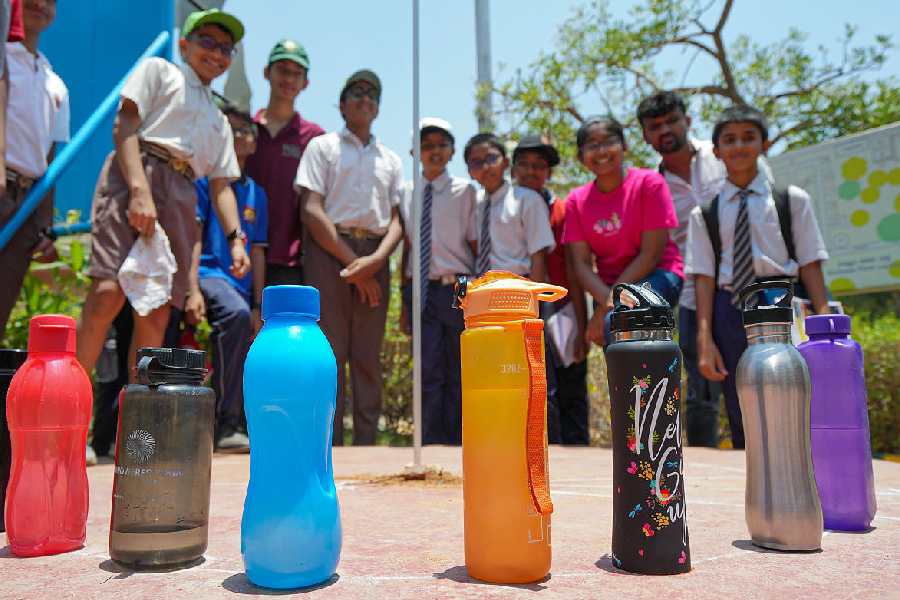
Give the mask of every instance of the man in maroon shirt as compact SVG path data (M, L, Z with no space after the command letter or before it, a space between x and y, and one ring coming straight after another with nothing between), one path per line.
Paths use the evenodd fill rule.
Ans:
M266 271L266 285L301 284L303 280L301 262L301 226L298 200L293 184L301 157L311 139L326 132L317 124L304 119L295 110L296 97L308 86L309 58L303 46L292 40L286 39L278 42L271 51L263 74L271 86L268 106L257 113L255 120L259 126L256 152L247 159L246 171L266 192L269 202L268 249Z

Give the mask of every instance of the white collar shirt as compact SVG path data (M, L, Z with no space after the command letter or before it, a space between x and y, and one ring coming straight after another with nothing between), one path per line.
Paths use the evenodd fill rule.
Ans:
M20 42L6 44L9 84L6 133L6 162L8 167L26 177L35 178L42 176L48 167L47 158L52 146L56 142L69 141L70 113L68 91L61 78L55 74L45 56L39 52L36 57Z
M474 231L479 232L485 210L488 206L490 210L489 226L491 242L490 268L494 270L505 270L521 275L527 275L531 269L531 256L543 249L550 253L555 247L555 240L550 224L548 207L541 195L530 189L505 182L502 186L492 194L488 194L482 189L479 193L479 208L476 212L477 218Z
M469 242L476 241L475 232L475 216L477 197L477 191L473 184L464 179L451 176L446 170L431 182L423 178L421 182L422 190L418 199L420 212L425 188L430 182L432 186L431 230L431 256L429 268L429 279L437 279L451 275L470 274L474 273L474 257ZM412 215L414 191L412 182L404 183L400 211L403 219L408 240L412 244L414 233ZM405 275L412 278L412 260L408 261Z
M690 164L690 182L686 181L671 171L660 167L672 196L678 220L678 227L670 231L670 236L677 245L682 256L686 256L687 231L691 213L695 207L708 205L721 189L727 178L727 172L723 162L715 156L712 142L691 139L690 142L695 151ZM679 304L690 310L696 310L693 278L686 278L680 297Z
M154 57L143 60L130 75L122 89L121 96L135 102L142 122L137 134L142 140L166 147L176 157L188 160L196 176L234 180L240 178L240 170L233 146L233 135L227 119L214 102L210 87L202 83L189 65L176 65L164 59Z
M299 194L304 188L324 196L324 208L327 216L335 225L348 228L361 228L377 235L384 235L391 221L392 209L400 204L401 189L403 182L402 163L398 155L384 146L372 135L368 144L364 143L346 127L339 132L333 132L313 138L305 150L299 164L294 184L295 189Z
M768 174L761 171L746 189L750 191L747 201L754 271L757 277L798 276L799 268L815 261L828 259L827 250L812 209L810 197L806 191L793 185L788 188L791 224L797 261L791 260L782 236L777 211ZM733 259L734 229L740 203L739 188L727 180L720 193L718 212L720 235L722 249L718 286L730 290L733 273ZM715 276L715 258L701 210L698 206L691 214L688 233L686 274Z

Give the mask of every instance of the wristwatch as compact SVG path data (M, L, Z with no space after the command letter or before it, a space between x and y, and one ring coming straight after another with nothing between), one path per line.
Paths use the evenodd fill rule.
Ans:
M246 234L239 227L234 229L231 233L227 235L227 241L232 243L235 239L239 239L243 242L245 242L247 238Z

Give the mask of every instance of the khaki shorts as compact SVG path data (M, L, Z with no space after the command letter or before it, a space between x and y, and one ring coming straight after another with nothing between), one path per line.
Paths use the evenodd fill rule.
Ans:
M192 249L197 237L196 202L196 191L193 183L167 165L164 161L142 153L142 161L156 209L158 222L166 233L179 270L174 274L170 305L183 310L187 292ZM139 236L128 222L127 213L130 196L113 151L107 158L101 171L96 188L92 208L92 238L90 276L96 279L117 279L118 271Z

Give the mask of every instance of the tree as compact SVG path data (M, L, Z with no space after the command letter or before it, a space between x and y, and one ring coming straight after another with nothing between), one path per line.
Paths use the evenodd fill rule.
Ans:
M629 126L630 156L637 164L653 164L650 150L641 142L634 111L642 98L659 89L675 89L690 99L692 110L701 123L710 124L718 112L732 103L747 103L762 109L770 119L771 135L778 149L791 149L900 120L900 93L894 77L866 83L861 77L880 68L894 44L889 35L878 35L870 45L857 45L855 27L846 24L840 43L843 52L834 59L822 44L814 50L807 49L808 35L792 28L779 43L763 46L742 33L727 43L724 34L735 0L644 0L630 11L627 20L612 17L608 0L597 0L579 9L559 28L557 47L492 90L500 99L499 121L504 123L511 139L526 131L542 131L555 140L568 165L554 178L562 186L587 177L575 167L574 132L588 114L611 113ZM657 65L676 53L683 57L682 73L660 72ZM714 75L694 82L690 75L698 61L706 61Z

